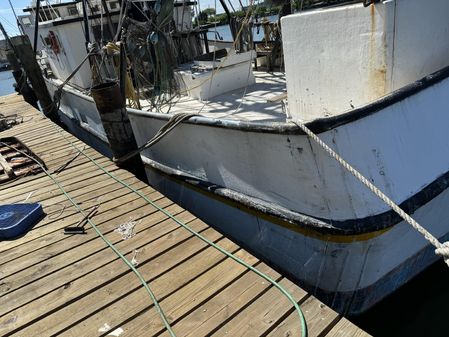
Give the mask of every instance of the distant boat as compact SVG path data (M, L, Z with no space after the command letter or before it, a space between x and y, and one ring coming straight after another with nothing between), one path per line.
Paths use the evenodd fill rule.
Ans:
M3 63L1 64L0 65L0 71L6 71L11 69L11 67L9 63Z
M248 39L238 39L238 51L227 49L207 52L199 40L205 35L191 27L191 2L161 2L174 5L170 11L161 9L150 19L158 22L130 21L126 47L130 64L130 83L149 82L137 89L142 97L150 92L148 100L140 99L136 108L126 108L138 146L144 145L177 113L197 113L141 154L150 184L290 277L339 312L358 315L407 282L437 259L430 245L302 132L294 122L301 121L442 241L449 239L449 132L449 41L447 37L449 4L448 0L390 0L392 1L347 3L296 13L282 18L282 48L285 73L253 71L252 64L255 54ZM48 56L47 85L52 94L86 56L80 3L57 4L59 16L42 18L39 29L41 47ZM111 156L111 148L94 101L89 92L92 82L91 68L86 62L62 91L60 115L71 131ZM93 40L99 41L97 34L106 28L106 13L101 12L101 2L90 1L99 11L89 13ZM119 24L120 10L118 1L107 1L113 27ZM109 74L115 74L112 52L102 62ZM24 15L24 29L32 35L33 15ZM160 78L170 73L170 62L176 63L174 78ZM138 7L153 16L150 1ZM173 42L175 54L166 53ZM152 28L163 21L169 26Z

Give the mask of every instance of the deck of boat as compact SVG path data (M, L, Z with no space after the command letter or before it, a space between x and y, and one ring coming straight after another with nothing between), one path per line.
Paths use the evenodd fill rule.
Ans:
M169 212L208 238L275 279L289 291L300 304L307 320L309 336L367 336L367 334L207 225L126 171L118 168L108 159L59 128L23 101L20 96L11 95L0 98L0 112L5 115L17 113L24 118L23 123L0 133L0 138L15 136L44 160L50 172L64 166L61 172L53 175L84 210L99 204L98 212L92 219L106 236L130 261L137 250L138 269L155 293L177 336L299 336L299 321L290 302L270 284L195 237L164 214L103 172L62 137L61 132L108 170L143 193ZM129 269L95 233L91 227L87 225L85 235L63 235L63 228L77 223L82 217L49 178L43 172L33 176L26 176L0 185L0 203L41 202L47 215L25 235L15 240L0 242L0 336L164 336L168 335L149 297L134 274ZM137 221L135 236L125 240L113 230L131 219Z
M205 117L235 120L265 122L286 122L287 117L283 107L282 98L286 98L286 85L285 74L278 72L269 73L264 71L254 71L256 83L251 85L218 95L207 101L202 102L197 99L191 98L187 96L183 96L174 100L169 104L163 105L161 110L165 112L176 113L182 112L187 113L198 113ZM142 110L150 110L148 102L141 100Z

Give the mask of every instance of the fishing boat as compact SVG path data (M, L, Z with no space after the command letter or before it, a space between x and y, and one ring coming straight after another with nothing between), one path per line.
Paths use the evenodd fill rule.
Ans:
M129 95L126 111L150 184L276 268L336 310L346 314L359 314L389 295L438 259L432 246L386 204L362 185L353 175L307 136L297 124L302 123L443 242L449 238L449 155L449 138L446 128L449 121L449 43L447 39L449 3L445 0L387 0L383 1L351 1L286 15L281 19L283 63L286 72L269 72L253 69L254 51L245 21L233 25L234 44L231 49L209 51L203 43L192 47L204 34L192 26L190 2L142 2L142 11L150 22L134 20L127 28L127 41L128 71L135 84L147 80L147 85L132 87L141 94L133 106ZM48 89L56 92L87 54L83 40L82 19L79 15L74 23L57 18L42 22L40 29L49 61ZM60 114L78 137L92 137L106 152L112 149L90 91L92 75L86 62L78 73L61 89ZM62 58L76 57L62 74ZM177 28L174 34L163 24L172 20ZM121 24L121 8L113 22ZM94 14L105 20L107 15L90 13L91 26ZM186 116L181 122L173 122L179 114ZM173 49L190 51L170 54ZM74 35L63 39L68 30Z
M38 22L37 39L36 49L41 53L41 61L47 87L52 97L67 78L73 73L73 76L63 89L63 93L59 102L59 117L71 133L75 135L107 156L111 157L112 155L105 131L92 99L88 93L92 85L92 73L88 62L83 63L78 70L74 72L87 53L85 29L83 18L83 4L79 1L61 1L50 3L37 7L37 2L33 1L31 5L23 9L24 14L18 16L18 22L22 31L34 42L36 22ZM117 29L120 12L120 0L108 0L106 1L90 1L86 8L86 16L88 17L90 30L89 35L92 41L101 40L102 35L105 40L112 41L114 33Z

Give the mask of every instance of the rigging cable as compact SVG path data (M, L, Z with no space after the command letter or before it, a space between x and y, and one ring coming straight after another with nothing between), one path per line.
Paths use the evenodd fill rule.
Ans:
M121 31L124 19L125 14L127 11L128 4L127 0L122 0L120 7L120 12L118 22L117 29L113 42L117 42Z
M17 24L19 21L17 15L13 6L11 0L8 0L9 3L12 11L16 19Z

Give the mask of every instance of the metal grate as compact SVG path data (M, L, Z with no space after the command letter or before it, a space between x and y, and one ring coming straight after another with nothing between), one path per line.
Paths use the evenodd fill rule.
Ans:
M45 165L41 159L15 137L0 138L0 183L2 183L23 176L31 174L35 174L42 171L40 167L36 162L19 152L20 151L36 159L45 167Z

